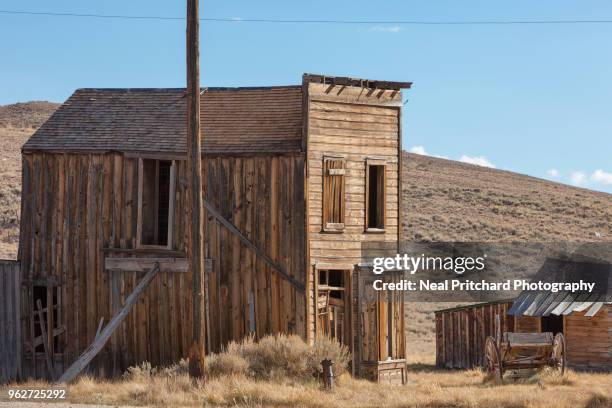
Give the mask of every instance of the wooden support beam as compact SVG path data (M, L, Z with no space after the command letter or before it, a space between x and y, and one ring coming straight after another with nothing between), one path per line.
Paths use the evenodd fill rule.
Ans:
M152 268L157 262L160 267L160 272L175 273L185 273L189 272L189 263L187 258L122 258L111 258L107 257L105 260L105 270L118 270L132 272L142 272ZM212 270L212 259L204 259L205 269L207 272Z
M114 258L106 257L104 261L106 270L114 270L116 269L124 271L143 271L152 268L157 263L160 267L160 272L178 272L185 273L189 271L188 259L184 258L180 259L172 258Z
M39 318L39 322L41 333L42 341L44 348L46 363L51 379L55 382L55 371L52 358L49 347L47 335L47 331L45 325L45 321L43 317L43 311L41 300L37 298L37 313Z
M189 257L192 274L193 320L192 344L190 352L189 372L192 378L203 378L203 371L205 344L205 327L204 246L205 226L203 214L203 191L201 149L202 143L200 116L200 78L199 55L199 0L187 0L186 64L187 68L187 160L189 175L189 188L190 199L188 203L191 217L190 221Z
M66 327L63 325L59 327L54 329L53 330L52 338L56 337L60 335L66 331ZM34 338L32 347L35 348L42 344L43 344L43 339L42 335L35 338Z
M211 203L204 199L204 206L210 214L215 218L232 233L248 248L285 279L291 283L294 287L303 292L305 291L305 284L296 279L292 276L281 266L260 249L250 240L246 236L241 233L241 231L228 220L224 218L221 214Z
M149 270L133 291L127 298L121 310L112 318L108 324L96 337L94 341L81 355L62 375L59 379L57 383L66 383L72 381L93 359L102 349L111 336L124 320L142 293L148 286L159 271L159 265Z

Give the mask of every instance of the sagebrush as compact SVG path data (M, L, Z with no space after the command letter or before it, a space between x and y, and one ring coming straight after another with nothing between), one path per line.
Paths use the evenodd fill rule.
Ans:
M248 337L239 342L231 342L222 353L207 355L205 363L205 372L208 377L218 377L224 375L243 375L258 379L274 379L283 378L295 380L304 380L311 379L319 374L321 370L321 360L328 358L334 362L334 375L340 375L346 371L350 360L350 354L347 347L333 340L326 338L317 339L312 345L305 343L299 336L279 334L267 336L256 342L253 337Z

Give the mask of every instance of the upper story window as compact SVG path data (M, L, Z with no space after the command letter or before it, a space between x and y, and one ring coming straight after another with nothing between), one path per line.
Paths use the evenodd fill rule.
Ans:
M172 249L172 240L174 205L175 166L172 160L140 159L139 164L138 229L137 233L139 246L154 246Z
M345 224L345 181L346 161L340 158L325 157L323 165L323 230L330 232L340 232L344 230Z
M366 200L365 204L366 208L366 232L380 232L384 231L385 225L386 203L386 164L380 160L372 160L368 159L366 163Z

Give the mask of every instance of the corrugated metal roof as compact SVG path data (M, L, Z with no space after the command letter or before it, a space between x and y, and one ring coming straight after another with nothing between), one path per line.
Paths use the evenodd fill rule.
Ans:
M122 151L184 153L186 149L186 103L184 89L79 89L45 122L23 146L23 150L84 151ZM204 140L203 151L207 153L260 153L297 152L301 151L302 125L302 86L250 88L207 88L202 92L201 109Z
M524 291L516 299L508 312L509 315L541 317L551 315L568 315L574 312L581 312L586 311L585 316L594 316L604 304L612 304L609 297L612 293L612 269L609 263L581 262L553 259L548 259L544 264L534 279L549 282L557 281L574 282L580 278L596 283L597 293L560 291L556 293L539 291Z

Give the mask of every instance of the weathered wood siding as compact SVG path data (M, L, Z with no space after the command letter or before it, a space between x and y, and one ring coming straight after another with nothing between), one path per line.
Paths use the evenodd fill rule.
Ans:
M399 199L400 176L398 172L401 146L400 124L401 92L376 90L347 86L332 86L325 84L309 83L305 102L307 106L306 131L307 167L308 225L309 279L313 282L316 269L337 269L352 270L367 257L380 256L382 250L390 250L394 255L398 249ZM345 160L344 191L345 195L343 232L323 232L323 186L325 157L338 157ZM386 165L385 188L386 211L384 232L366 233L366 163L369 158ZM360 328L369 309L359 306L358 293L360 274L356 272L352 275L354 293L352 317L354 364L378 358L380 334L373 319L370 328ZM401 336L396 336L397 349L404 351L405 337L403 331ZM314 323L309 328L311 338L316 337ZM314 307L309 307L310 321L314 322ZM308 296L312 306L315 293L311 290ZM403 305L400 301L398 315L403 315ZM376 302L371 302L372 314L376 308ZM403 327L403 319L396 327ZM368 337L362 347L363 336ZM368 344L372 345L372 356Z
M291 156L228 158L207 158L204 162L206 177L206 199L210 202L249 239L300 282L306 283L306 264L304 180L304 159L302 155ZM306 296L281 277L252 252L245 248L227 229L208 217L208 257L213 258L213 271L209 278L210 308L210 339L211 349L217 351L229 341L239 339L253 331L258 337L271 333L296 333L306 338Z
M362 243L368 241L397 243L398 239L399 133L399 113L402 93L393 91L377 91L368 96L368 90L354 87L341 87L310 83L308 97L308 211L308 227L311 263L339 263L353 265L362 261ZM345 226L343 233L326 233L322 231L323 159L327 156L342 156L346 161L345 189L346 193ZM384 233L365 233L366 163L367 158L382 159L386 164L386 222Z
M515 319L515 324L514 331L521 333L537 333L541 331L541 320L539 317L525 316L520 316Z
M604 305L595 316L591 317L584 316L585 312L575 312L564 317L564 331L566 342L568 365L573 368L584 370L597 370L612 371L612 305Z
M495 337L497 332L496 322L499 315L500 333L514 330L514 318L506 314L513 303L509 302L469 306L450 310L436 312L435 316L436 326L436 366L442 368L472 368L481 366L483 362L485 341L488 336Z
M21 347L20 306L21 302L20 295L20 265L18 261L6 260L0 260L0 385L21 378Z
M185 161L178 161L174 210L173 252L150 254L135 250L138 212L138 160L118 153L100 154L69 154L29 153L23 155L23 189L20 252L22 272L24 368L30 376L47 377L44 355L32 355L31 344L34 333L32 314L33 288L40 283L58 286L61 300L60 325L66 329L59 337L58 350L52 350L57 372L66 367L93 341L101 318L108 322L142 277L142 273L123 271L105 271L104 257L184 256L190 226L187 220L187 174ZM300 231L304 208L293 204L296 197L303 196L303 157L205 158L203 170L208 184L206 195L226 217L296 276L304 276L304 240ZM250 303L254 303L257 335L275 331L305 333L305 301L261 263L221 226L208 217L207 257L213 258L213 271L210 275L208 322L211 350L217 350L229 340L238 339L249 330ZM119 374L127 367L146 360L156 365L171 363L186 355L191 337L191 273L160 272L102 351L89 366L91 371L102 375ZM249 301L252 287L255 300Z

